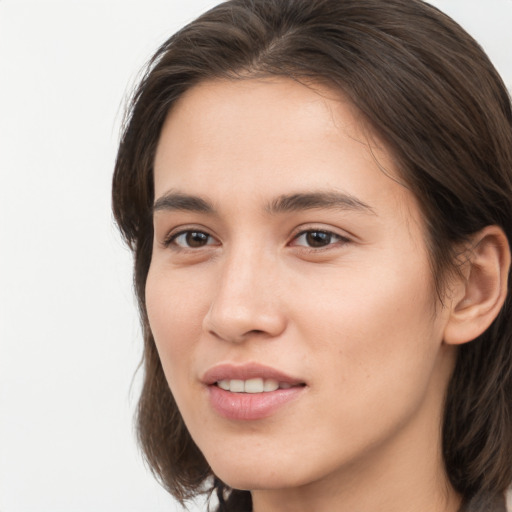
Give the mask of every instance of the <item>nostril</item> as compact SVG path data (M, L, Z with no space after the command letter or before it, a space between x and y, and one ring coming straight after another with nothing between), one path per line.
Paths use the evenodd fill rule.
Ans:
M203 318L202 328L208 335L221 340L239 343L253 338L262 340L279 336L286 327L286 318L278 306L269 307L268 303L241 304L227 297L227 293L223 296L212 302L210 308Z
M258 337L263 337L269 335L263 330L255 329L244 332L239 335L226 333L222 334L217 332L213 329L208 331L210 334L219 339L223 339L229 341L239 342L243 342L251 338L255 337L260 338Z

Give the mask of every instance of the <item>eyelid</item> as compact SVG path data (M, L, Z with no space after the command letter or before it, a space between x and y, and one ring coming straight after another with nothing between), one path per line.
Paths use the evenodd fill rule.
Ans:
M333 229L313 225L306 227L302 226L295 231L292 235L291 240L288 245L306 249L312 251L319 251L329 249L335 246L344 245L353 241L351 237L345 234L340 233ZM299 244L294 244L300 237L315 232L331 235L336 240L322 247L316 247Z
M172 246L176 250L190 250L195 251L204 247L220 244L217 237L211 233L207 229L202 226L181 226L174 228L166 234L161 243L164 248L168 248ZM189 233L201 233L209 237L210 239L215 241L217 243L208 243L201 247L196 247L198 248L183 246L175 243L176 239L180 236L188 234Z

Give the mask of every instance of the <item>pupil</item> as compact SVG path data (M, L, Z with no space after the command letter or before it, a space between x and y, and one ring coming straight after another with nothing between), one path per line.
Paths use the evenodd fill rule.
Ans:
M327 233L318 231L315 231L307 233L306 237L308 245L312 247L320 247L328 245L331 241L331 235Z
M201 247L207 244L208 239L208 235L204 233L198 232L189 232L186 236L186 241L188 246L191 247Z

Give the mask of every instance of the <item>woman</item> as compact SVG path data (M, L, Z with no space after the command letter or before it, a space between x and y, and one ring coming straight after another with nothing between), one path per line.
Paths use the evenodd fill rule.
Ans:
M511 300L509 291L512 194L512 111L506 88L480 47L454 22L434 8L418 0L231 0L212 9L168 40L156 53L135 95L118 154L114 178L113 207L118 225L135 255L135 280L145 336L144 363L145 378L138 413L139 438L151 468L181 502L209 489L217 491L218 510L233 511L505 511L504 494L512 478Z

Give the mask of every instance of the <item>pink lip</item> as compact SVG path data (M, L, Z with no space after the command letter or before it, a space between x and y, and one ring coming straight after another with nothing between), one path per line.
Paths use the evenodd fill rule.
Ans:
M283 406L299 397L306 388L303 381L285 374L273 368L255 363L242 365L222 364L209 369L202 378L202 382L207 385L210 403L214 410L220 415L231 420L253 421L266 418L274 414ZM256 393L236 393L224 390L215 385L216 381L237 379L246 380L253 378L273 379L279 382L283 382L294 386L287 389L278 389L272 392Z
M242 364L244 365L225 364L221 364L213 367L206 371L201 380L205 385L211 385L220 380L230 380L234 379L247 380L253 378L273 379L279 382L284 382L292 385L304 384L303 380L290 376L274 368L256 363Z

